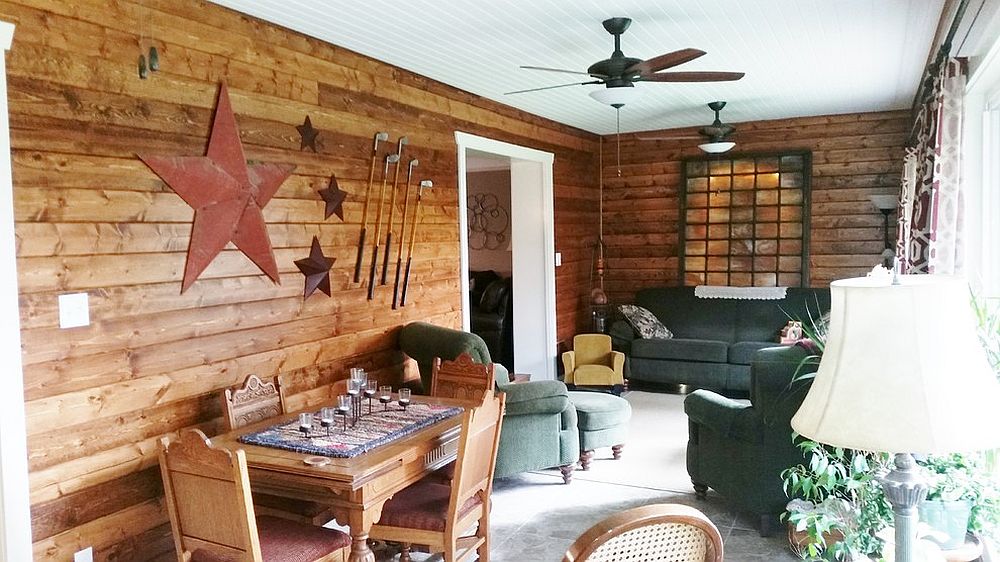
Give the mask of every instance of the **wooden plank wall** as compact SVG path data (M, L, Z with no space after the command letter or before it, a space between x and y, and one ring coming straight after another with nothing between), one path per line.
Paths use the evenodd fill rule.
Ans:
M282 374L284 385L300 403L314 400L351 365L363 365L383 380L399 381L400 371L395 339L398 326L417 319L458 327L460 318L455 129L555 153L556 244L564 259L557 276L559 338L569 338L585 320L591 246L596 238L598 137L502 106L382 63L201 1L151 0L0 0L0 19L18 24L8 63L31 496L36 560L70 560L77 549L94 545L97 560L168 559L173 554L156 461L157 439L187 426L217 432L220 420L217 392L251 374ZM238 250L226 249L183 296L179 292L193 211L134 156L135 151L169 155L203 155L220 81L226 80L248 159L297 165L264 212L281 275L281 285L273 285ZM350 281L373 134L380 129L411 138L404 159L419 157L418 179L431 178L436 185L425 198L411 286L410 306L390 311L391 288L379 290L373 303ZM303 280L292 261L307 256L312 235L318 235L327 255L337 258L332 274L334 295L301 299ZM90 294L92 326L67 330L58 329L57 294L81 291ZM315 191L325 187L332 172L348 195L345 221L323 219L323 205ZM163 68L143 81L136 76L140 28L151 34ZM307 115L321 132L321 153L300 151L297 129Z
M909 114L902 111L795 118L734 124L737 128L735 153L812 150L811 253L809 268L812 286L826 286L831 280L865 274L877 262L884 246L882 216L867 199L871 194L898 194ZM632 302L635 292L641 288L679 284L678 249L679 201L682 159L704 155L692 140L639 140L637 136L696 136L697 127L622 135L620 176L617 164L614 135L603 137L604 237L608 250L606 285L612 303ZM890 225L893 240L895 229L893 213Z

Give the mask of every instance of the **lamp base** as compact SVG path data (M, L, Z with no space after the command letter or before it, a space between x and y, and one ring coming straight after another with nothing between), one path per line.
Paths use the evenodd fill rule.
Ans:
M895 458L895 469L886 474L881 480L886 497L893 508L895 536L895 562L913 562L913 555L916 544L916 537L918 517L918 506L926 497L928 487L911 453L896 453Z

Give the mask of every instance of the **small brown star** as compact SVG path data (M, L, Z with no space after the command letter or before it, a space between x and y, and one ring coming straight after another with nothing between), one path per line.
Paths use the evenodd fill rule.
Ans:
M311 148L313 152L318 152L316 144L318 135L320 131L312 126L310 117L307 115L303 124L295 127L301 136L300 146L300 150L304 150L306 147Z
M317 191L326 204L325 209L325 219L328 219L332 214L336 214L341 220L344 220L343 202L345 201L347 194L340 190L336 177L332 173L329 185L327 188Z
M305 277L304 298L309 297L317 288L331 297L330 270L336 258L324 257L318 238L314 236L309 257L294 261L295 264Z

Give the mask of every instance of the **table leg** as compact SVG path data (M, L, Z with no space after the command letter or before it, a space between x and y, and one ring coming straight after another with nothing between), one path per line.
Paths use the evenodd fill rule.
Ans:
M375 562L375 555L368 545L369 534L372 526L380 518L383 503L380 503L366 510L362 509L351 509L348 518L352 543L351 551L347 562Z

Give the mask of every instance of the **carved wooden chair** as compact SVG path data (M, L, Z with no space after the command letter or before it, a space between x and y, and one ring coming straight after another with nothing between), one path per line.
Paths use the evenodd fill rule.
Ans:
M285 402L281 394L280 384L277 378L265 382L254 374L250 374L242 386L236 389L225 389L222 398L227 432L254 423L283 414L285 410ZM261 493L255 495L256 508L259 513L285 518L300 522L322 525L333 519L330 507L313 501L299 500Z
M171 522L178 560L182 562L218 562L232 560L259 562L264 561L345 561L352 541L345 533L265 515L255 516L251 495L245 455L242 450L232 451L214 448L201 430L184 430L174 442L162 437L159 457L169 517Z
M663 561L676 562L723 562L723 541L718 529L703 513L691 507L678 504L655 504L638 507L614 514L590 528L575 541L563 557L563 562L610 562L622 560Z
M433 358L430 396L474 400L478 401L485 391L492 391L494 387L494 363L482 364L475 361L469 353L462 353L454 361L442 361L440 357Z
M410 544L429 545L431 552L444 552L444 560L451 562L469 559L477 554L480 562L489 562L489 524L490 498L505 398L505 393L481 392L481 404L464 413L455 476L449 486L431 478L425 478L397 493L383 507L380 520L371 528L371 538L400 542L403 546L400 562L410 561ZM476 530L470 535L462 535L474 526Z

